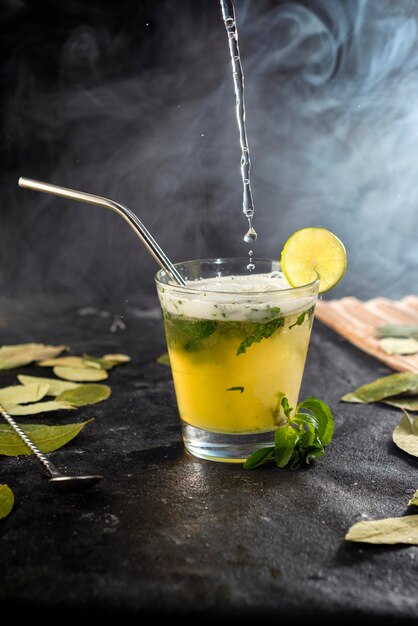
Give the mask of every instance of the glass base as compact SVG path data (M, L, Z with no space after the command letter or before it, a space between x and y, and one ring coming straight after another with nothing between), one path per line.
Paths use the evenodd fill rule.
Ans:
M274 431L270 431L259 433L238 434L228 433L216 433L194 427L187 423L182 421L182 433L184 445L187 451L194 456L203 459L221 462L238 463L244 463L247 458L254 452L260 448L274 445Z

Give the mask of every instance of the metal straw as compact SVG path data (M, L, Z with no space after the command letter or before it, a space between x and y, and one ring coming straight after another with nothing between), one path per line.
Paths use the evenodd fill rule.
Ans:
M54 195L108 208L117 213L125 219L145 245L159 265L169 273L179 285L186 286L186 282L158 244L136 215L129 209L123 205L108 198L64 187L23 177L20 177L18 183L20 187L48 193Z

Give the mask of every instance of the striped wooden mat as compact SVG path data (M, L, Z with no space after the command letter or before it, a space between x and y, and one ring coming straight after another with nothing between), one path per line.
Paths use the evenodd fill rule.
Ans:
M379 347L379 339L376 334L376 327L388 324L418 324L418 296L409 295L399 300L392 300L385 298L376 298L366 301L361 301L353 297L347 297L336 300L318 300L316 311L316 317L354 345L383 362L394 370L418 372L418 354L408 355L389 355Z

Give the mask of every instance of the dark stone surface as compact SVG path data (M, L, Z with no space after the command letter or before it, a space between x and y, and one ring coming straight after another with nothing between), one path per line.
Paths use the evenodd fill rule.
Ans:
M343 404L338 400L345 392L390 371L315 321L301 396L316 395L330 404L335 416L335 436L325 455L310 468L294 471L267 467L247 472L240 466L196 460L183 451L170 371L155 360L166 349L157 301L151 300L137 307L123 301L112 308L77 306L52 300L36 303L2 302L0 317L0 344L33 341L68 344L74 353L124 352L132 357L132 362L110 371L111 397L103 403L78 410L70 415L55 412L41 417L46 424L95 418L75 440L48 456L61 470L102 473L106 477L88 492L75 494L57 493L43 476L36 460L27 456L1 458L1 481L12 487L17 501L11 514L0 522L0 601L21 615L138 617L227 618L253 622L269 618L281 624L318 617L323 623L416 624L417 602L418 547L412 546L372 546L344 542L344 534L355 521L408 514L407 499L418 486L416 461L392 444L391 434L400 417L399 411L385 407ZM16 381L17 371L0 372L1 387ZM18 370L39 376L39 369L33 366Z

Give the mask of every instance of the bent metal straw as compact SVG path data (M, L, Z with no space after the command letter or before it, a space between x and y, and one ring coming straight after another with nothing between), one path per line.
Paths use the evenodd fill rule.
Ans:
M64 187L23 177L20 177L18 183L20 187L48 193L54 195L108 208L114 211L126 220L147 248L159 265L169 273L179 285L186 286L186 282L158 244L137 216L129 209L123 205L108 198Z

